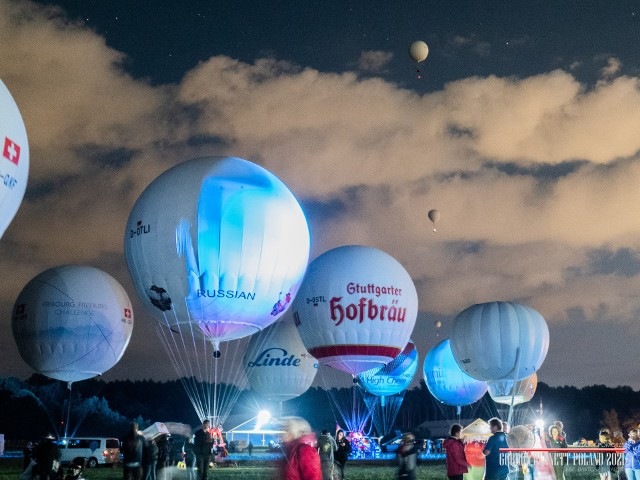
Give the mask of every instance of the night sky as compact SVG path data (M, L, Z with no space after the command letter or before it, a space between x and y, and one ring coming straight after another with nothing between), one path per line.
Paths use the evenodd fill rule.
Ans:
M497 2L463 1L359 2L61 1L56 3L0 0L0 77L12 93L24 117L31 149L29 186L22 207L1 241L0 279L1 376L28 377L32 372L19 356L11 332L11 310L18 293L29 280L47 268L70 263L98 266L118 279L133 299L136 325L129 348L119 363L103 379L170 379L174 373L155 337L152 318L136 298L123 256L125 222L138 195L157 175L181 161L205 155L233 155L257 162L280 177L301 201L312 230L312 258L340 244L366 244L386 251L405 265L419 290L420 314L413 337L421 354L447 336L455 315L471 304L495 300L520 301L538 310L548 321L552 344L538 378L549 385L640 385L635 364L627 358L638 349L640 294L640 1L553 1ZM406 52L413 40L427 41L431 51L426 61L416 66ZM432 232L426 213L434 207L442 213L437 234Z

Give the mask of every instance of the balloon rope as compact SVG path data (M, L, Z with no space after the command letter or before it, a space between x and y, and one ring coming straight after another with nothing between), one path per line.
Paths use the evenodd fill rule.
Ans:
M514 376L513 382L514 381L512 390L511 399L507 421L507 425L510 426L512 421L513 415L514 404L514 400L516 392L516 387L519 373L520 363L520 347L518 347L516 351L516 362Z
M68 432L68 427L70 416L70 411L72 395L72 382L68 382L68 385L67 385L69 393L68 401L67 406L67 411L65 424L64 433L64 437L66 440Z

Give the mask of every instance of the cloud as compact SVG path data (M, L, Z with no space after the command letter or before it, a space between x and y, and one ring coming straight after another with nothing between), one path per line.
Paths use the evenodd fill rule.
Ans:
M612 57L607 58L607 66L603 67L600 71L601 77L605 79L609 79L613 77L620 72L622 67L622 63L619 58Z
M269 58L244 63L225 56L212 57L190 70L178 84L155 86L127 74L125 56L106 45L103 37L82 25L69 21L62 11L25 2L0 1L0 76L13 94L25 118L31 149L31 168L26 200L1 242L7 253L0 267L0 304L8 312L22 287L41 270L65 263L92 264L115 276L134 295L123 257L124 226L135 199L152 179L179 161L203 155L233 154L256 162L276 173L302 201L310 220L314 256L338 245L360 243L384 249L404 264L417 283L421 311L451 316L472 303L499 299L524 301L540 311L565 336L567 323L577 322L586 333L590 325L608 321L625 326L640 313L638 269L640 229L634 215L640 204L640 136L640 91L637 77L618 76L614 61L607 82L584 86L569 72L558 70L524 78L470 77L448 83L443 89L421 95L379 78L362 78L353 72L329 73ZM145 355L158 355L145 342L153 322L135 299L136 323L134 338L118 372L129 374L128 363L144 363ZM6 367L25 372L9 334L0 338L0 349L13 359ZM368 65L383 68L390 58L383 52L366 52ZM435 235L426 216L432 207L443 214ZM452 42L464 49L478 40L459 37Z
M455 49L467 49L472 51L479 56L484 57L488 56L491 52L491 46L489 42L481 40L474 33L468 36L456 35L449 39L448 43Z
M377 51L366 51L361 53L360 57L358 60L358 70L369 73L374 73L384 71L384 70L393 58L393 52Z

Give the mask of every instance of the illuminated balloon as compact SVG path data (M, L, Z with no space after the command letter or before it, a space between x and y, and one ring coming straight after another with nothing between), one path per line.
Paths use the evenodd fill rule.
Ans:
M442 325L441 321L435 321L434 324L435 328L441 328L442 326Z
M451 346L457 362L466 373L477 379L486 381L497 380L505 378L521 380L535 373L542 364L547 353L549 344L549 330L543 317L533 308L515 303L495 301L471 306L458 314L454 322L451 338Z
M2 236L13 219L23 199L27 184L29 165L29 146L25 126L19 110L10 93L2 81L0 81L0 147L2 155L0 159L0 176L2 180L0 184L0 236Z
M388 363L401 353L409 340L416 320L418 303L416 289L410 276L398 261L386 253L374 248L354 245L339 247L324 253L310 264L299 294L293 305L294 318L303 342L311 354L322 363L354 375Z
M178 332L181 326L190 324L215 344L253 334L276 321L288 307L295 296L307 266L310 243L308 226L300 205L286 186L270 172L248 161L231 157L205 157L182 163L161 174L142 193L131 211L125 232L125 253L130 273L142 302L162 322Z
M430 210L428 213L428 217L431 221L433 224L433 230L435 233L436 229L436 224L438 221L440 217L440 212L437 210Z
M513 406L530 401L533 397L535 393L537 385L537 374L535 373L526 378L515 382L511 379L506 379L491 381L487 382L488 386L488 390L491 397L496 403L511 405L513 395Z
M423 371L426 384L432 395L439 401L448 405L461 407L475 402L483 397L487 390L486 382L476 380L465 373L457 364L452 352L449 338L445 339L429 351L426 356L423 367Z
M311 356L303 345L290 314L286 313L283 318L259 333L252 336L244 356L243 363L249 384L256 393L272 401L286 401L302 395L311 385L316 375L318 367L316 359Z
M133 315L131 303L124 289L113 277L96 268L84 266L61 266L44 271L31 280L20 293L13 308L12 323L13 334L21 357L34 370L51 378L68 382L80 381L100 375L115 365L124 353L131 337L133 326Z
M413 342L410 340L401 353L389 363L381 367L377 367L363 372L358 376L359 382L365 390L374 395L381 396L389 396L399 393L404 390L410 385L418 365L418 353Z
M428 57L429 49L426 43L422 41L414 41L409 48L409 55L413 61L418 62L422 62Z

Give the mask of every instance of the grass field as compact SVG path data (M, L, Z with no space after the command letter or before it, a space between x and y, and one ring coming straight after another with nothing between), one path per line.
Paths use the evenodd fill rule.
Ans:
M245 462L236 467L218 467L210 470L209 480L225 480L229 479L240 480L273 480L277 479L275 464L270 462ZM392 462L378 462L380 463L352 461L347 464L345 474L346 480L368 480L387 479L392 480L396 478L397 469ZM447 480L444 462L419 463L417 470L417 480ZM88 480L122 480L122 468L101 467L86 470L84 476ZM22 459L4 459L0 458L0 480L17 480L21 473ZM568 466L565 472L566 480L600 480L595 468L584 468ZM157 480L189 480L186 471L173 467L168 469L168 475L163 479L159 476Z

